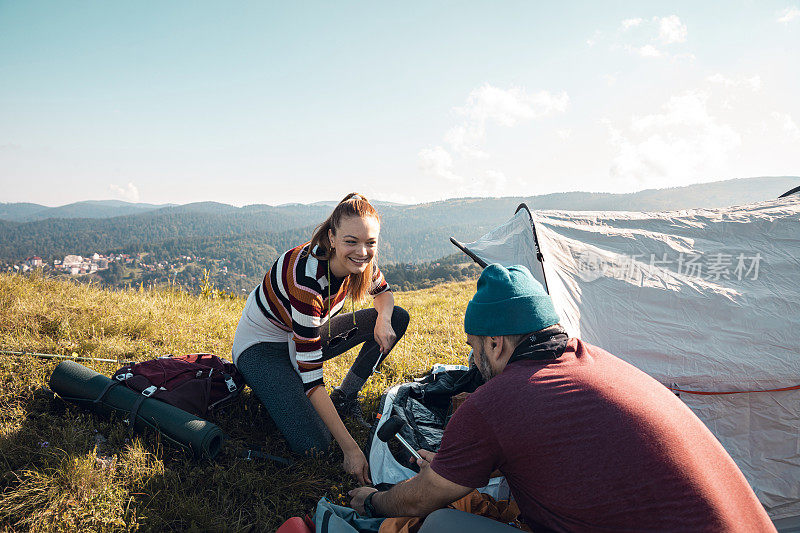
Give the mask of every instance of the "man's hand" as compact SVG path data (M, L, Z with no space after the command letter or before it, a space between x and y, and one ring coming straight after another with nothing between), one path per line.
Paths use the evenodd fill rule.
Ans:
M363 515L365 512L363 505L366 498L371 492L377 492L377 489L370 487L359 487L348 492L348 494L351 498L350 507L356 510L359 514Z
M417 452L422 458L421 460L416 458L412 456L409 461L412 463L416 462L416 463L421 469L429 466L435 456L435 453L427 450L422 449L418 449Z
M423 517L440 508L444 507L471 492L472 488L459 485L440 476L428 466L436 454L426 450L418 450L423 459L417 461L421 468L419 474L405 481L400 482L387 491L381 493L380 498L373 497L372 502L377 512L382 516L394 517L399 516L418 516ZM350 506L363 515L363 506L365 499L376 489L369 487L360 487L349 492L351 499Z

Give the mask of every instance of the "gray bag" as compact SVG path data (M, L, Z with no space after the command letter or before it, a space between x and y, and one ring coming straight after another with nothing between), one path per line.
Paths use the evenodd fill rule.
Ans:
M344 533L373 532L377 533L384 518L367 518L360 516L353 508L344 507L333 504L324 497L319 500L314 517L315 531L319 533Z

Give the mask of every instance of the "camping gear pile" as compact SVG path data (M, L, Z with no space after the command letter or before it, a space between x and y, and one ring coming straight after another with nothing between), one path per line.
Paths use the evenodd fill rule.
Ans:
M471 393L484 382L476 367L436 364L427 375L413 382L396 385L385 392L381 397L375 423L371 431L366 454L369 460L371 477L375 487L383 490L415 475L418 471L416 464L410 462L411 455L406 448L391 441L385 442L381 437L381 431L390 420L401 419L404 423L397 433L413 448L438 452L445 426L463 395ZM498 499L508 499L508 486L503 477L493 478L488 485L477 490Z
M120 414L131 428L138 431L154 429L168 440L191 451L196 457L213 459L220 451L224 436L218 426L201 418L217 408L226 405L238 396L244 385L243 379L234 365L210 354L193 354L181 357L156 359L139 363L131 363L118 370L111 379L73 361L64 361L57 366L50 378L50 388L64 399L76 403L102 415Z

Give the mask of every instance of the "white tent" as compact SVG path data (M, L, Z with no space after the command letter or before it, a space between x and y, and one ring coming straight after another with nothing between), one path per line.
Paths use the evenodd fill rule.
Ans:
M549 290L567 331L628 361L679 393L681 398L713 432L740 467L773 520L791 528L800 523L800 253L800 195L794 194L777 200L719 209L701 209L661 213L544 211L531 213L522 205L512 219L475 242L460 246L482 263L525 264Z

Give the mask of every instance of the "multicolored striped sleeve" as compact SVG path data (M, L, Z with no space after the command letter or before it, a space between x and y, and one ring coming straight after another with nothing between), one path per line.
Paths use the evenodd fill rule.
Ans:
M386 291L391 291L391 289L377 265L374 265L373 271L372 282L368 293L374 297Z
M324 385L323 376L321 331L324 312L323 303L321 298L313 299L293 300L291 307L293 338L295 344L298 369L306 394L310 395L316 387Z
M297 253L284 262L284 279L290 305L293 340L295 344L298 369L306 393L310 395L316 387L323 385L321 326L327 316L320 285L307 269L314 269L317 260Z

